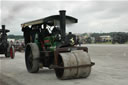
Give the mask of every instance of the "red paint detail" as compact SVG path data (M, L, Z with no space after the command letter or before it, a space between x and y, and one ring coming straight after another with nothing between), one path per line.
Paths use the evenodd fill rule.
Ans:
M44 40L44 43L49 43L51 41L49 40Z
M10 49L10 57L13 59L14 58L12 46Z

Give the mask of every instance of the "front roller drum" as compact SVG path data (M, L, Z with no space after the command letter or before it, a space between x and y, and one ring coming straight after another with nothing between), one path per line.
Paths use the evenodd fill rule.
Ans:
M86 51L81 50L78 50L74 51L66 53L60 53L59 59L58 62L59 67L63 67L64 68L59 68L55 69L56 75L59 79L68 79L81 78L85 78L89 76L91 71L91 61L89 56L88 53L84 52Z

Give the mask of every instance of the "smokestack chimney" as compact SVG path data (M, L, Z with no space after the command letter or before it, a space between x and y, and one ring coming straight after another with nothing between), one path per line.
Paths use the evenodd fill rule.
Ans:
M2 29L5 29L5 25L2 25Z
M2 30L3 34L7 33L5 31L5 25L2 25Z
M65 30L66 24L66 15L65 17L66 11L65 10L61 10L59 11L60 15L60 26L61 32L62 38L61 36L63 42L64 40L65 42L66 29Z

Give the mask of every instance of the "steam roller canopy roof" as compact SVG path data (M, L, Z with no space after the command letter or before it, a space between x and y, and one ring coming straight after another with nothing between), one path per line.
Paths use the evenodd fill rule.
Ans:
M6 34L7 32L11 32L7 29L5 29ZM0 33L3 32L2 29L0 29Z
M44 18L32 21L21 24L22 27L25 27L31 25L35 25L39 24L48 23L50 24L51 23L52 25L53 21L60 21L60 15L54 15L52 16L51 16ZM66 15L66 21L69 21L71 23L77 23L78 21L76 18L69 16Z

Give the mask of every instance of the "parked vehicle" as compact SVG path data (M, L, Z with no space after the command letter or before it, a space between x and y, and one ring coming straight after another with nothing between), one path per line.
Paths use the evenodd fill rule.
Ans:
M8 34L9 30L5 29L5 25L2 25L2 29L0 29L0 54L5 54L5 57L11 57L13 59L15 55L15 51L14 46L10 44L7 40L7 32Z

